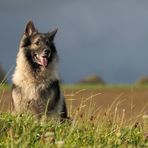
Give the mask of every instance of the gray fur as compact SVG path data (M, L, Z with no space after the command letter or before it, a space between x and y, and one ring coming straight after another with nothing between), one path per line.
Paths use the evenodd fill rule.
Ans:
M46 68L42 66L37 63L35 63L37 68L33 68L34 64L32 59L28 59L26 55L26 51L28 50L28 52L32 52L36 46L31 43L31 41L36 37L32 36L36 33L38 38L39 36L44 37L42 43L43 45L40 46L40 49L42 49L42 46L48 48L52 48L47 46L49 45L44 45L44 39L47 35L48 34L44 34L38 33L34 26L33 22L29 22L26 27L26 31L23 35L21 40L19 50L16 61L16 67L13 76L12 80L13 82L12 94L14 105L14 111L15 113L19 113L30 112L40 117L43 115L61 117L66 118L67 116L67 111L65 101L60 89L59 78L57 67L58 63L58 58L56 50L53 53L52 58L48 64ZM26 42L27 38L28 40L30 39L30 44L29 42L26 46ZM55 34L50 37L53 41ZM32 40L31 36L35 37Z

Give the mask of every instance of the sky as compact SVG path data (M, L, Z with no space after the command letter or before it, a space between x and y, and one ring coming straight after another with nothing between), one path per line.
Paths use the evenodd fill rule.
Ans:
M107 83L133 83L141 76L148 75L148 0L74 0L12 0L14 1L6 0L0 2L0 41L1 45L0 52L0 62L7 73L15 66L15 60L18 50L19 42L27 21L32 19L37 29L41 32L46 32L51 31L58 27L58 32L55 39L55 43L60 57L59 70L62 80L66 83L71 83L76 82L89 75L96 74L102 77ZM8 79L11 79L11 73L10 75Z

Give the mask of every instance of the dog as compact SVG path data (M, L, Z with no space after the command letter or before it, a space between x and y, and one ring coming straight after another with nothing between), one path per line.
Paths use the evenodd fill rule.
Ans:
M14 113L21 113L30 112L40 118L44 115L48 117L67 118L67 109L64 97L61 92L60 85L60 81L58 71L58 54L54 43L54 39L57 32L57 28L51 32L43 33L39 33L35 27L33 22L29 21L26 26L25 30L23 34L20 42L19 49L16 60L16 65L12 79L12 95L14 107Z

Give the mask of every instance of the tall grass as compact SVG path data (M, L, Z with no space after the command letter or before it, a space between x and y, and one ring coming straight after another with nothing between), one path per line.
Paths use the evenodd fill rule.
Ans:
M141 121L137 122L136 120L126 120L125 115L125 109L122 113L118 113L118 97L113 104L105 111L101 111L101 109L95 110L94 109L95 104L92 98L97 95L101 95L99 93L91 96L82 100L78 107L72 106L72 102L77 94L84 90L80 90L72 94L69 94L70 97L69 102L69 114L72 119L63 122L53 119L43 118L38 120L32 115L28 113L23 114L19 115L13 115L10 113L0 113L0 147L8 147L12 148L19 147L24 148L28 147L37 148L62 147L66 148L93 147L105 147L109 148L122 147L148 147L148 115L140 116ZM86 101L88 105L86 105Z
M91 116L86 119L82 115L74 120L70 122L66 121L62 122L50 119L37 121L31 114L25 114L14 116L9 113L1 113L0 116L0 147L37 147L41 148L43 147L47 148L52 147L92 147L147 147L148 145L147 121L147 117L144 117L143 119L145 123L141 124L140 123L128 124L130 125L125 124L121 117L121 122L116 122L116 120L107 115L102 116L98 117Z
M74 89L79 90L74 93L70 94L69 93L68 108L69 115L72 119L61 122L54 119L43 118L39 120L32 115L28 113L23 114L19 115L14 115L9 112L0 112L0 148L18 148L39 148L62 147L66 148L93 147L105 147L109 148L122 147L148 147L148 116L146 115L140 114L139 117L141 120L137 122L136 118L127 121L125 117L125 110L119 113L118 108L119 103L117 98L112 104L106 111L102 111L101 108L95 109L95 103L93 102L93 98L101 93L94 94L86 98L82 98L82 100L78 106L73 106L73 100L75 100L76 95L86 90L87 89L106 88L106 89L115 87L115 85L103 85L105 86L97 85L92 86L88 85L78 85L74 87L73 85L67 85L62 88ZM12 69L10 69L3 81L0 84L0 89L2 92L0 98L0 103L2 108L1 100L5 98L3 91L10 89L10 86L3 83L7 80ZM129 88L129 86L125 85L119 85L115 88Z

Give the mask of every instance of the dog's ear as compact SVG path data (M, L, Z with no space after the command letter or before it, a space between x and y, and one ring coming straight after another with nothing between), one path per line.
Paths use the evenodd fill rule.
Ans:
M57 28L51 32L48 33L49 36L49 40L52 41L53 41L56 34L58 30L58 28Z
M37 32L37 30L36 30L33 22L31 21L29 21L26 26L25 30L25 34L28 36L30 36L35 32Z

